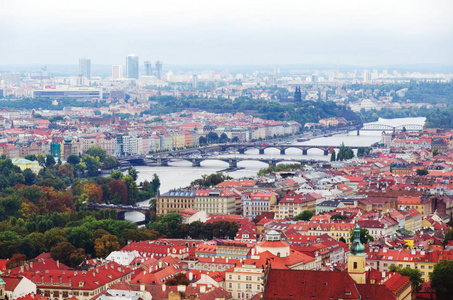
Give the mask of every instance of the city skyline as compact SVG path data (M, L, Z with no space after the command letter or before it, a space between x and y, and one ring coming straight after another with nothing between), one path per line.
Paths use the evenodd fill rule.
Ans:
M358 1L336 1L300 2L284 1L278 5L261 2L219 2L214 10L206 0L189 3L176 1L149 4L133 0L126 10L123 5L102 1L91 2L83 1L75 5L49 0L37 3L31 2L26 7L14 1L6 1L5 10L0 13L0 34L3 38L4 52L0 60L0 64L69 64L82 57L89 57L98 64L115 65L120 64L129 52L145 59L160 60L174 64L352 64L360 66L382 64L415 64L424 63L453 64L453 58L448 51L453 45L453 22L449 16L453 10L453 4L449 1L408 1L369 3ZM115 26L111 26L113 19Z

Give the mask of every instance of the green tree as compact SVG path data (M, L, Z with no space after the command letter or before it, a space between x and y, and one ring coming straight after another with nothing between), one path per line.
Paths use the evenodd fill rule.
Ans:
M117 170L113 171L113 169L110 174L110 177L113 179L118 180L123 178L124 176L124 175L121 171Z
M138 187L135 181L132 176L128 175L126 175L123 180L127 188L128 200L128 204L134 204L137 202L138 194L139 194Z
M75 154L72 154L68 156L66 161L68 161L66 162L72 165L77 165L80 161L80 160L79 156Z
M104 169L111 169L116 167L120 165L119 161L114 157L110 156L107 156L104 161L102 166L103 166Z
M87 150L87 154L92 156L94 157L98 157L100 162L102 164L107 156L107 151L98 146L92 146Z
M354 157L354 155L353 151L350 147L346 147L343 142L340 146L337 156L337 161L341 161L350 159Z
M28 168L23 171L23 172L25 183L26 185L30 186L36 183L37 179L37 178L36 174L30 169Z
M360 240L363 245L367 244L370 241L374 241L373 235L372 237L369 233L369 231L365 228L360 228ZM352 230L350 233L351 239L350 237L351 244L353 241L353 237L354 235Z
M128 175L129 175L134 179L132 180L136 181L138 177L138 173L139 173L134 167L130 166L129 165L127 172L128 170Z
M67 242L57 244L50 249L51 257L55 260L57 260L63 263L63 264L70 265L70 259L71 255L75 252L76 249L71 243Z
M88 154L84 156L83 157L83 162L85 163L88 173L90 176L94 176L98 175L98 171L101 166L101 163L99 157L95 156L92 156Z
M453 240L453 228L451 228L445 233L444 240L444 246L445 246L449 243L447 242Z
M431 282L431 286L436 292L437 299L442 300L450 300L453 293L453 261L443 260L436 263L434 267L433 272L429 275Z
M429 174L429 172L426 168L424 169L417 169L417 171L416 171L418 176L424 176Z
M339 214L336 214L331 216L331 220L347 220L348 218L347 216Z
M55 165L56 163L54 156L50 154L49 153L46 157L45 163L46 167L49 167Z
M416 292L417 292L421 289L423 281L421 271L418 269L413 269L409 267L402 268L398 267L397 266L393 264L389 266L389 271L392 272L398 272L400 275L409 277L413 287Z
M217 133L213 132L209 132L207 135L207 139L208 143L212 144L213 143L217 143L219 139L219 137Z
M153 177L151 184L154 190L155 191L157 192L160 187L161 183L160 184L160 180L157 174L155 173L154 172Z
M331 156L330 161L333 162L336 160L336 153L334 149L331 153Z
M306 210L301 213L295 216L294 220L297 221L310 221L314 214L312 211Z

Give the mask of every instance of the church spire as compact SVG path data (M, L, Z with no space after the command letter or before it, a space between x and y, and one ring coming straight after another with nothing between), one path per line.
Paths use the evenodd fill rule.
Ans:
M360 238L360 228L357 223L356 224L354 227L353 243L350 249L351 254L356 255L364 255L364 250L365 248L363 244L361 243Z

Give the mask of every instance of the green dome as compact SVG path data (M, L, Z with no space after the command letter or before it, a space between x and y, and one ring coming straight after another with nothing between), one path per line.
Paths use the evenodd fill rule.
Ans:
M364 250L365 250L365 246L361 243L360 238L360 228L357 223L356 224L354 227L354 233L353 242L350 248L350 253L354 255L365 255Z

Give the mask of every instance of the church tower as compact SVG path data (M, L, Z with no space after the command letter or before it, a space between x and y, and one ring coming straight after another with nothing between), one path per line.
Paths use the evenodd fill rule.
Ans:
M351 277L356 283L361 284L366 284L366 255L364 252L365 247L360 241L360 228L356 222L354 229L353 243L350 249L350 253L348 256L348 272Z
M296 89L294 95L294 102L300 102L302 101L302 97L301 99L302 96L301 93L300 86L296 86Z

